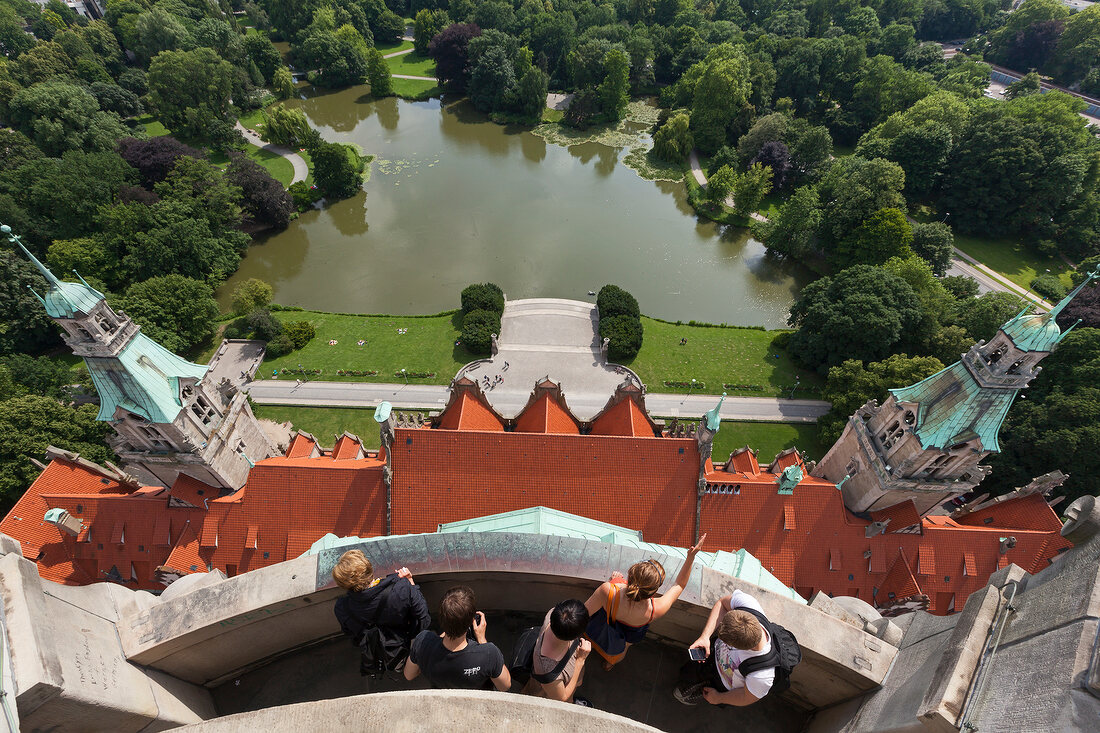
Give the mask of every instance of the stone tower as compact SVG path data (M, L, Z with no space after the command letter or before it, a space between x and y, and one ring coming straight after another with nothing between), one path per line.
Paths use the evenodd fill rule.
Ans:
M241 381L178 357L145 335L125 312L112 310L102 294L82 280L78 283L60 281L24 247L6 224L0 231L16 244L46 279L48 287L44 294L35 293L52 319L65 331L64 339L76 356L83 357L100 398L99 420L110 422L117 435L109 443L128 471L146 483L171 486L181 472L215 487L236 491L243 485L254 462L277 454L248 406L246 395L237 388Z
M922 516L943 502L972 490L991 470L979 462L999 449L998 431L1017 393L1028 385L1041 369L1038 365L1064 336L1055 320L1067 303L1100 273L1098 269L1048 313L1032 314L1029 306L1001 327L990 342L979 341L956 363L914 385L894 390L881 407L873 399L860 408L849 420L841 436L812 473L841 485L846 506L855 513L877 510L911 499Z

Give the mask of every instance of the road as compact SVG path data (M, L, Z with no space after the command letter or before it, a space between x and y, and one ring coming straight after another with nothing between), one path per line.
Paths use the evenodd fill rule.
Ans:
M372 408L387 400L398 409L441 410L447 403L448 387L436 385L330 382L319 381L305 382L299 385L289 380L262 380L253 382L246 387L252 400L258 404L288 405L312 407L341 407ZM720 411L722 419L732 420L813 423L830 409L830 403L816 400L792 400L772 398L727 397ZM651 393L646 395L646 408L654 416L696 418L715 406L718 399L715 395ZM570 408L581 414L594 414L606 404L609 394L571 392L567 398ZM527 403L529 395L517 393L494 396L494 404L503 415L516 415Z

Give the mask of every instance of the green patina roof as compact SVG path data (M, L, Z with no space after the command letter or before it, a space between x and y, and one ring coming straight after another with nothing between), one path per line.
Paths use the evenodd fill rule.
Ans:
M804 477L804 473L798 465L791 465L784 469L778 480L778 494L792 494L794 487L798 485Z
M889 390L899 402L919 403L915 426L915 432L924 448L933 447L943 449L977 436L985 450L999 451L998 435L999 429L1015 397L1017 389L982 389L961 361L911 386Z
M1094 279L1100 277L1100 267L1089 274L1078 286L1047 313L1035 314L1028 313L1030 306L1025 309L1002 327L1016 347L1026 351L1041 352L1051 352L1072 327L1063 333L1056 322L1056 318L1073 298Z
M67 512L65 509L57 508L51 508L44 515L44 521L51 523L58 523Z
M154 423L172 423L182 407L179 397L179 379L187 377L201 379L206 371L206 367L192 363L174 354L143 334L139 332L116 358L86 357L85 361L101 401L98 420L113 421L116 408L121 407Z
M4 234L23 251L24 255L30 260L51 286L44 297L32 290L42 303L48 315L54 318L72 318L77 313L90 313L93 308L104 299L104 295L84 282L82 277L80 283L64 282L59 280L23 245L18 236L11 233L10 227L2 225L0 231Z
M721 419L719 414L720 408L723 403L726 396L726 392L723 392L721 397L715 407L705 413L705 422L708 429L714 432L719 431Z

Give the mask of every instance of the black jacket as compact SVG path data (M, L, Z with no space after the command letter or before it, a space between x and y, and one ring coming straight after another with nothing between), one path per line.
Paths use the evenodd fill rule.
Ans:
M393 573L374 586L361 591L348 591L346 595L337 600L334 611L343 631L354 640L358 640L365 626L373 623L394 631L409 641L430 626L431 620L426 602L419 587ZM379 609L383 592L392 586L383 608Z

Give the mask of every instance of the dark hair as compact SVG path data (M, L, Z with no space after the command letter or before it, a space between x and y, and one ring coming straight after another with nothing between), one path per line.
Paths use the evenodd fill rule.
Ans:
M587 627L589 619L589 614L586 607L580 600L570 599L560 602L555 606L550 615L550 629L557 638L563 641L571 641L581 636Z
M443 597L440 604L439 621L444 634L453 638L465 636L467 629L472 625L476 610L475 598L472 589L467 586L457 586L448 590Z

